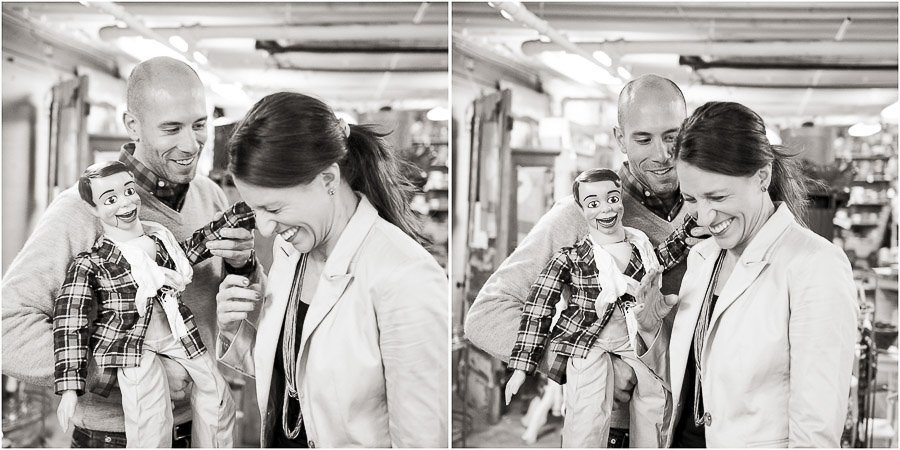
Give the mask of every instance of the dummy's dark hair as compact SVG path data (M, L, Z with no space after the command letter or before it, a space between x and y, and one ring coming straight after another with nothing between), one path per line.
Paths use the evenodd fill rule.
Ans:
M403 164L383 138L388 134L377 132L373 125L349 125L349 137L345 137L340 121L328 105L318 99L299 93L282 92L269 95L257 102L235 128L228 145L229 163L228 170L238 180L261 187L282 188L310 183L315 177L333 163L338 163L342 176L353 190L364 193L381 216L419 242L428 242L421 233L421 223L410 207L415 188L399 170Z
M802 171L799 161L783 147L769 143L763 118L742 104L731 102L708 102L695 110L685 121L677 137L673 157L706 171L731 176L749 177L767 164L772 163L771 185L767 188L772 201L784 201L799 223L804 224L807 202L807 186L810 180Z
M119 161L108 161L93 164L86 169L79 178L78 183L78 190L81 198L92 206L96 206L93 200L93 195L91 185L91 179L108 177L117 173L126 172L130 173L128 167L123 163Z
M604 181L612 181L617 187L621 187L621 182L619 176L614 171L607 169L590 169L581 173L575 178L572 189L576 204L581 207L579 190L582 183L588 183Z

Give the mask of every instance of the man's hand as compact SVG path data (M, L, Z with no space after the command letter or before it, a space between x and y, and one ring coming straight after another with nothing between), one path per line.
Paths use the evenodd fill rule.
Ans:
M667 316L678 301L678 295L663 295L659 288L662 272L658 269L654 269L647 272L643 278L634 296L638 304L633 309L638 326L638 330L646 342L650 342L646 338L655 336L660 328L663 318Z
M506 405L510 405L509 404L512 398L518 391L523 383L526 377L525 371L521 370L515 370L513 374L510 378L506 385L505 392L505 399Z
M612 355L612 367L614 378L614 399L619 402L626 403L630 401L633 389L637 381L636 375L632 367L619 357Z
M73 390L68 390L63 392L57 411L58 422L64 431L67 431L69 422L74 414L78 399L77 392Z
M167 378L170 391L170 396L172 401L180 400L189 398L191 390L192 381L188 373L185 368L170 358L165 357L161 357L160 360L163 364Z
M254 237L252 232L243 228L224 228L219 231L224 239L215 240L209 241L206 245L213 255L222 257L232 268L240 268L250 262L251 252L254 246Z

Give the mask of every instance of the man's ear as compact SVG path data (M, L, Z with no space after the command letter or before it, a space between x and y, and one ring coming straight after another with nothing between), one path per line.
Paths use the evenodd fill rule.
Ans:
M122 119L123 119L123 123L129 136L132 141L138 142L140 139L140 129L141 125L137 116L133 113L129 111L124 111Z
M618 144L620 150L623 154L627 154L627 153L624 141L625 138L623 130L617 126L613 128L613 134L615 139Z

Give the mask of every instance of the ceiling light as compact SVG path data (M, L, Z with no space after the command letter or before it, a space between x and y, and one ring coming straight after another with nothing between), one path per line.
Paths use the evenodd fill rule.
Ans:
M238 120L237 119L233 117L224 116L213 119L212 123L214 127L229 125L236 122Z
M208 60L205 55L198 51L194 51L193 54L194 59L199 63L203 65L207 64Z
M501 16L512 22L514 22L514 18L507 12L504 10L500 10L500 12Z
M597 50L592 54L594 58L607 67L611 66L612 61L609 55L601 50Z
M882 130L881 124L877 123L871 123L869 124L860 122L850 127L848 131L848 135L855 137L867 137L872 135Z
M189 48L188 44L182 37L175 35L171 35L168 40L171 45L177 49L182 52L186 52Z
M450 112L448 108L442 107L435 107L428 111L426 115L427 119L433 121L446 121L450 119Z
M629 80L632 78L632 74L626 69L625 68L620 66L617 70L618 74L621 78L625 80Z
M606 70L596 64L581 56L572 54L562 51L554 52L542 52L541 57L546 65L583 84L589 85L596 83L608 85L613 85L622 83L619 79L613 76Z
M881 112L881 116L884 121L890 123L898 123L898 116L900 116L900 102L895 102L885 108Z

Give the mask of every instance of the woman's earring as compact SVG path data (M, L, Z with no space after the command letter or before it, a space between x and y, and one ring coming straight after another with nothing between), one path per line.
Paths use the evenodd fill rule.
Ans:
M768 187L767 189L767 186L761 186L761 191L763 192L767 191Z
M328 191L328 193L331 197L332 196L335 194L335 190L332 188L331 187Z

